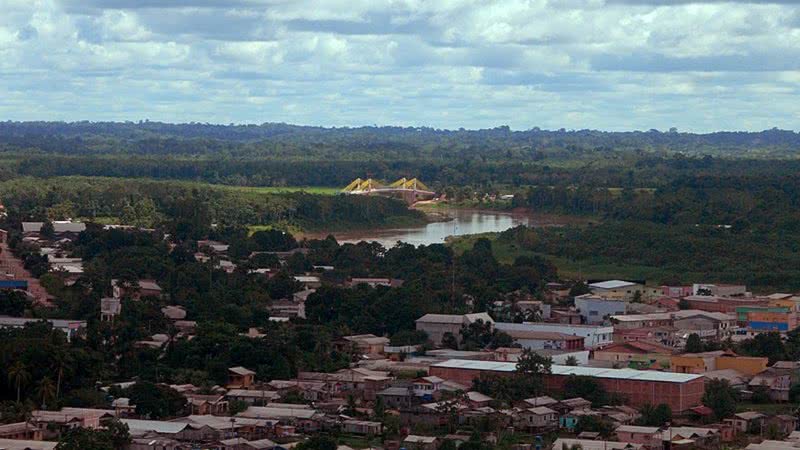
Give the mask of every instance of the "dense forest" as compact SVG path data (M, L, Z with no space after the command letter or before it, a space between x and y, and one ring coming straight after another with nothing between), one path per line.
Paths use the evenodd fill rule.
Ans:
M195 180L221 184L257 186L344 186L354 178L367 176L389 180L405 176L419 178L438 189L467 186L484 190L534 185L586 184L619 187L653 187L683 176L702 176L724 173L734 175L762 173L789 175L797 172L800 162L796 160L800 135L791 131L771 130L758 133L731 132L702 135L659 131L618 133L594 131L539 130L513 131L504 126L487 130L444 130L392 127L324 128L274 124L230 126L201 124L57 122L0 122L0 179L21 176L43 177L76 175ZM773 164L775 158L783 160L781 164Z
M421 223L422 216L389 199L310 195L303 193L254 193L242 187L321 186L339 189L355 178L367 176L390 181L400 177L418 177L457 205L518 209L590 217L594 225L541 232L534 245L524 233L507 233L502 241L533 252L584 266L584 262L655 269L663 276L680 275L686 280L717 280L747 283L759 288L797 288L795 268L800 266L800 180L800 133L778 130L697 134L670 131L622 132L539 130L513 131L505 127L483 130L445 130L393 127L327 128L274 124L248 125L170 124L143 121L120 123L3 122L0 131L0 198L17 220L72 217L164 228L176 234L189 227L199 234L220 235L252 225L270 225L292 230L330 230ZM492 194L514 194L513 201L502 204L482 203ZM228 190L210 184L230 185Z

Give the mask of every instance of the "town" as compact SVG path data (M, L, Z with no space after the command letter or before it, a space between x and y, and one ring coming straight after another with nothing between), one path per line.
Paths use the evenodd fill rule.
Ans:
M657 285L644 280L560 280L544 262L518 260L513 268L493 262L481 241L459 259L458 293L446 278L456 265L445 246L378 248L367 243L338 245L333 239L298 241L277 230L255 232L246 242L181 238L150 228L65 221L15 222L3 211L6 227L0 231L3 314L0 318L9 390L17 400L3 403L0 449L57 449L60 443L107 439L114 447L132 450L366 448L435 450L456 448L571 449L719 449L777 450L800 447L796 406L800 393L800 337L797 333L800 296L789 293L752 294L746 286L720 283ZM209 283L238 293L236 284L254 283L270 294L267 302L254 297L250 302L267 305L261 319L223 306L206 311L194 296ZM437 265L446 282L438 291L447 307L431 313L432 304L411 305L429 282L422 267ZM490 301L467 290L463 277L505 279ZM67 379L95 364L94 350L109 352L117 372L104 369L74 381L66 393ZM116 267L116 273L99 276L96 259L111 255L100 262ZM302 358L286 353L300 352L287 338L310 341ZM216 316L232 325L230 331L204 323ZM308 328L313 323L333 325L331 334L317 336L324 328ZM168 260L175 267L147 270ZM76 295L76 303L66 305L64 298ZM145 273L162 273L163 277L139 277ZM224 360L243 363L220 367ZM383 333L351 332L380 329Z

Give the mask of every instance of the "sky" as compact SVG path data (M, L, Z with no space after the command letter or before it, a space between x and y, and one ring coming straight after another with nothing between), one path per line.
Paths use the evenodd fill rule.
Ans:
M800 1L567 0L226 0L0 0L0 120L155 120L173 122L248 123L277 122L331 126L392 125L449 128L488 128L508 124L512 129L548 128L626 130L676 127L682 131L800 129Z

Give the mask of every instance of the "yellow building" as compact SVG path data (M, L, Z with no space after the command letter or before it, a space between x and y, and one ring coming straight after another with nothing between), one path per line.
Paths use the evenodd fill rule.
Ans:
M746 375L752 376L766 370L768 363L768 358L764 357L747 357L739 356L731 352L721 351L710 352L678 355L670 357L670 371L678 373L682 373L701 374L710 371L729 369L734 369Z

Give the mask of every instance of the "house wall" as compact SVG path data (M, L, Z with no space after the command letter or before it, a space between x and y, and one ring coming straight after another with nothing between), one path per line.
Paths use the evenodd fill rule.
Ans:
M768 365L768 358L754 357L721 357L716 359L716 370L729 369L734 369L747 375L753 376L766 370Z
M604 322L604 318L611 315L625 314L627 309L627 302L594 299L576 298L575 305L585 322L591 324L599 324Z
M658 365L665 364L669 365L670 363L671 355L652 353L642 354L638 353L618 352L595 351L594 355L594 359L603 361L622 362L635 362L649 365L656 362Z
M667 403L674 412L682 412L692 407L700 405L705 387L703 377L684 383L676 383L623 379L594 378L610 393L617 393L624 397L628 406L640 407L646 404L655 405L662 403ZM447 368L431 366L429 374L468 385L484 371L459 368ZM543 376L545 389L551 392L561 392L568 377L566 376L549 374ZM503 372L485 371L485 373L497 376L512 376L514 372Z
M420 322L416 322L416 330L425 331L428 335L430 340L436 345L440 344L445 333L450 332L457 338L459 338L459 333L463 324L458 323L456 324L451 324Z

